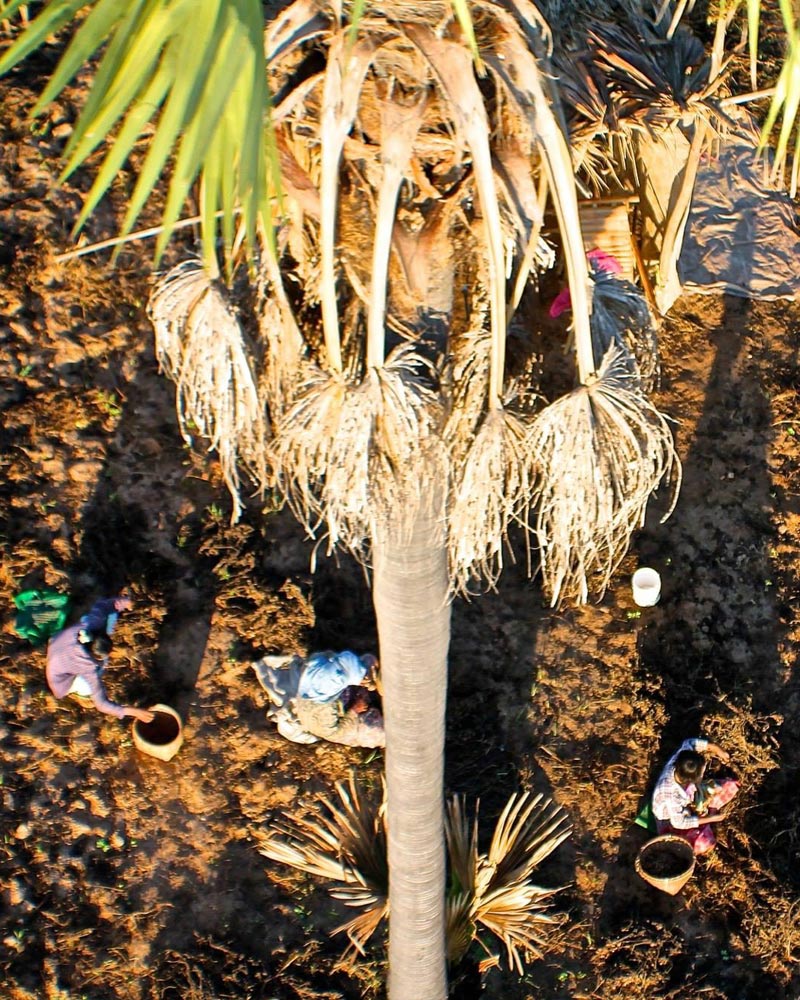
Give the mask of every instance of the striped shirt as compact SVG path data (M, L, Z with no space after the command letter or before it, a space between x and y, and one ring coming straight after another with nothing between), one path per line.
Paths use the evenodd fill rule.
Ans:
M89 687L92 700L99 711L120 718L124 718L125 708L108 699L101 681L101 675L104 664L94 659L89 651L89 646L78 641L78 634L86 625L79 623L58 633L50 639L47 649L46 680L52 693L59 699L68 695L76 677L84 678Z

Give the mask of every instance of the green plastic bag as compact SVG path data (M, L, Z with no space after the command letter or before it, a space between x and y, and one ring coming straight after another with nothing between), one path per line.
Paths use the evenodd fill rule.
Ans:
M25 590L13 598L17 611L15 622L15 629L18 635L35 645L42 643L64 628L68 615L70 599L68 595L45 589Z
M655 816L652 812L651 798L648 794L634 821L636 825L641 826L649 832L657 833L657 824Z

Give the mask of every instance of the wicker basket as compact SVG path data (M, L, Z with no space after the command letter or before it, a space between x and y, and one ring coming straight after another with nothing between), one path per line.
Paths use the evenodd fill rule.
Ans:
M135 719L132 729L134 745L141 751L164 761L170 761L181 747L183 740L181 718L175 710L165 704L156 704L149 709L156 715L151 723L145 723Z
M666 834L651 839L640 848L635 861L635 868L640 877L653 886L671 895L678 893L693 875L696 860L692 846L683 838L670 834Z
M581 228L586 252L598 248L615 257L622 269L622 277L631 282L635 280L636 266L633 242L629 218L629 209L630 197L620 196L619 199L599 199L579 202L579 209Z

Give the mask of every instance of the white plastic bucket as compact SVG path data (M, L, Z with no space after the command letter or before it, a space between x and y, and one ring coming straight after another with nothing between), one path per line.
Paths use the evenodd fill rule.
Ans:
M649 607L654 605L659 601L661 593L661 578L657 571L649 567L640 567L633 575L631 580L634 600L639 607Z

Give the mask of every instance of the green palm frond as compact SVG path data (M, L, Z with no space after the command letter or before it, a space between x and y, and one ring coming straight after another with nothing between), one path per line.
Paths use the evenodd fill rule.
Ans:
M796 19L790 0L780 0L780 7L787 39L787 46L775 93L761 134L761 146L765 146L779 118L781 119L772 171L772 181L782 180L793 133L797 133L795 146L800 146L800 126L797 121L800 110L800 23ZM793 197L796 192L798 168L800 161L795 153L791 187Z
M90 91L65 152L64 178L81 166L102 143L109 147L75 226L79 231L143 136L153 130L122 225L122 235L128 235L167 167L172 168L163 213L164 229L156 245L156 258L161 255L195 181L201 180L201 218L209 269L213 274L213 252L220 214L226 254L231 255L238 238L253 252L259 227L269 232L279 175L269 120L270 101L264 68L264 18L260 0L140 0L95 0L81 19L53 75L33 110L40 115L88 61L100 57ZM0 73L5 73L57 30L72 21L88 5L71 0L51 0L0 60ZM234 221L238 214L242 233L236 237Z

